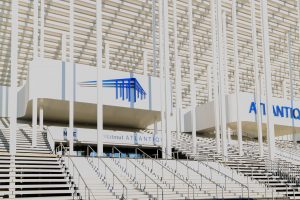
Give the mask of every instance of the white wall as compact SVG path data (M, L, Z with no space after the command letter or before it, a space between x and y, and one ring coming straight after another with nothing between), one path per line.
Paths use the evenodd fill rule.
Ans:
M160 133L155 135L151 134L135 132L123 131L103 130L102 134L101 134L103 141L104 144L119 145L132 145L153 146L157 146L161 145L161 135ZM97 130L95 129L80 128L76 128L77 134L77 138L78 138L77 142L91 144L96 144L97 138ZM67 129L67 127L50 126L49 128L48 126L48 134L51 134L54 140L54 141L59 142L64 141L64 137L63 135L64 129Z
M213 128L215 124L214 113L214 102L210 102L196 107L197 119L197 130L199 131L207 129ZM241 121L246 122L256 122L256 116L253 110L251 110L251 105L255 100L253 94L245 93L240 93L239 99L240 107L240 113ZM280 98L273 98L273 104L277 110L277 105L280 110L281 110L283 115L274 116L274 121L275 125L286 126L292 126L292 119L290 113L286 113L287 107L291 107L291 101L286 99ZM234 123L237 121L236 110L236 103L235 94L227 95L226 102L226 115L227 123ZM295 112L297 119L294 119L294 123L295 127L300 127L300 102L296 100L293 104L293 108L297 110ZM190 112L187 112L184 117L185 131L189 132L191 131ZM266 115L262 115L262 122L266 124ZM264 97L262 98L261 103L265 103ZM299 113L297 112L299 108ZM275 112L277 115L277 111ZM272 112L273 115L273 109Z

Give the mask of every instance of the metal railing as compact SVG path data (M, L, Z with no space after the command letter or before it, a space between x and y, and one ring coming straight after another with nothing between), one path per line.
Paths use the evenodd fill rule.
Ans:
M47 140L53 154L56 153L55 150L55 141L51 132L48 126L47 127L46 131L47 129Z
M61 151L66 153L60 157L60 158L65 161L64 163L72 176L72 180L74 181L75 188L74 186L73 200L77 199L78 200L96 200L95 196L94 195L86 183L82 176L71 157L66 148L61 144L57 147L58 151L60 147L61 149ZM79 193L79 196L78 194L76 191L80 192Z
M247 192L248 198L249 199L250 194L248 180L247 182L248 186L242 183L222 172L212 167L206 163L202 161L194 160L189 159L188 155L185 163L182 161L177 159L171 155L169 155L165 152L159 149L157 150L160 151L167 156L168 156L173 160L175 160L175 171L179 170L177 169L178 163L179 163L185 166L187 171L186 173L188 177L186 178L190 179L189 174L190 176L189 170L192 170L197 173L197 174L204 178L217 185L221 188L225 190L227 189L227 184L229 179L230 180L237 184L241 186L241 190L242 198L244 198L244 188L245 188ZM223 176L224 178L224 182L222 187L221 184L213 180L213 173L212 171L216 172L217 174ZM201 164L210 169L210 177L205 176L204 174L200 173L200 165L198 164ZM190 161L193 161L197 162L197 170L189 166ZM201 182L202 185L202 180Z
M114 162L125 172L128 174L129 174L129 163L132 165L130 166L134 168L134 177L132 174L131 177L133 176L133 181L135 181L139 188L140 189L143 191L147 191L149 184L148 182L152 183L156 186L156 199L164 199L164 191L162 187L146 173L131 160L126 157L121 159L125 159L125 167L123 166L121 166L121 160L119 159L117 161L114 153L112 154ZM115 149L117 151L119 156L117 158L121 158L122 153L121 152L117 147L113 146L112 149L112 151L113 153ZM144 182L139 182L137 177L139 172L141 173L144 178ZM155 197L155 195L152 196Z
M97 164L96 164L92 161L93 160L88 158L90 157L86 157L89 163L91 164L95 171L98 175L105 183L111 190L115 190L117 193L118 189L117 187L116 180L121 186L121 191L122 191L120 195L121 197L121 199L128 199L128 189L126 186L113 171L105 162L102 157L93 157L93 158L98 160ZM88 145L88 149L89 147L91 151L96 153L92 147ZM100 168L100 162L104 167L104 171L103 168ZM112 179L110 182L109 179L109 175L110 175ZM107 173L110 172L110 174ZM103 170L100 170L101 169Z
M151 167L150 172L154 173L154 163L155 163L161 168L161 172L160 179L163 180L165 175L167 175L164 173L169 173L173 178L173 184L172 182L173 187L172 188L174 192L176 188L176 183L179 183L175 180L177 179L181 184L178 184L182 186L182 182L183 184L187 186L188 194L187 194L189 199L195 199L195 190L194 186L193 186L183 178L179 176L175 173L173 172L165 166L155 159L154 159L139 148L135 148L135 150L136 156L138 151L142 153L143 157L142 156L143 161L143 165L145 165L145 161L144 159L145 157L150 158L151 162ZM141 159L136 158L138 162ZM190 190L192 190L192 195L190 191ZM157 176L159 176L158 173ZM149 170L149 165L148 168ZM170 185L171 187L171 184Z

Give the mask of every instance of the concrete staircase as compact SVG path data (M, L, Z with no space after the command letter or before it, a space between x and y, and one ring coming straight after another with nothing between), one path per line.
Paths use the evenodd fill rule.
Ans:
M19 124L17 135L17 152L15 156L11 156L9 153L9 129L2 126L0 130L0 198L6 198L43 199L54 199L59 200L61 199L66 200L73 199L73 194L76 193L73 182L70 178L70 176L65 169L58 156L52 154L49 148L45 133L39 131L37 135L37 143L36 147L32 147L32 135L30 126L26 124Z
M222 156L216 152L216 146L214 138L197 137L197 154L193 156L192 149L192 139L190 134L182 133L175 140L175 133L174 135L173 146L176 150L193 159L210 166L229 175L232 173L236 174L236 179L249 186L250 192L250 197L261 198L282 198L298 196L298 190L293 183L288 183L288 181L282 177L277 176L273 171L269 169L269 164L262 158L260 158L253 154L240 156L236 147L236 146L229 145L228 152L228 157L226 162L223 161Z

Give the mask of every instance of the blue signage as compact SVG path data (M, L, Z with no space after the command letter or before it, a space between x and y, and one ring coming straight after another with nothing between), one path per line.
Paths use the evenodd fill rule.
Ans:
M103 85L103 87L114 88L115 88L116 99L120 98L123 100L127 99L130 102L134 101L135 102L137 101L136 100L140 98L142 100L146 98L146 93L136 78L125 78L121 79L116 79L104 80L102 81ZM85 82L80 82L79 85L85 87L96 87L97 83L97 81L83 81Z
M288 106L284 106L274 105L272 106L273 110L273 115L276 117L287 118L296 119L300 120L300 110L299 108L295 108ZM256 104L255 102L251 102L250 109L249 108L249 113L250 113L254 112L255 114L257 113ZM266 115L266 106L264 103L260 103L261 108L263 116L264 115Z

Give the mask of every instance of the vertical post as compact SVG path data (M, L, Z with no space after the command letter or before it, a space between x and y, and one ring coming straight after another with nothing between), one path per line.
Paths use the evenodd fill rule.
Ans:
M298 32L299 36L298 34L298 40L300 40L300 0L298 0L297 3L298 18Z
M172 97L170 87L171 89L170 79L169 52L169 31L168 29L169 25L168 18L169 20L168 7L168 1L163 1L163 18L164 42L164 56L165 76L165 102L165 106L166 110L165 115L166 127L165 125L166 131L166 156L168 159L171 154L172 144L172 136L170 127L171 119L170 120L171 114L171 107L172 109L171 101Z
M223 40L222 17L226 19L226 13L224 10L223 14L221 9L222 5L221 6L222 1L218 2L217 1L218 19L218 32L219 52L219 76L220 82L219 80L220 88L220 95L221 115L221 125L222 145L222 153L224 157L222 158L226 160L227 156L227 134L226 109L226 103L224 87L225 83L224 76L224 60L223 55L224 57L223 50Z
M243 155L242 133L242 123L240 117L240 109L239 104L240 104L239 100L240 86L239 80L240 76L239 65L238 44L237 29L237 15L236 10L237 12L236 3L237 5L236 0L233 0L232 5L232 14L233 34L233 44L234 58L235 78L235 92L236 106L237 124L236 123L237 129L239 155Z
M61 50L62 52L61 57L62 61L66 62L66 49L67 51L66 46L67 42L66 41L66 34L64 33L62 33L61 38Z
M44 48L44 37L45 33L44 35L45 29L45 0L41 0L41 16L40 31L40 57L43 58L44 58L44 53L45 55Z
M147 75L147 71L148 67L147 69L148 63L148 53L147 49L144 49L143 54L143 67L144 75Z
M105 68L108 69L109 69L110 63L110 46L108 42L106 42L105 45Z
M9 198L15 198L15 183L14 179L15 173L14 167L15 169L15 164L16 144L17 121L17 86L18 56L18 31L19 27L18 18L19 4L18 6L19 1L17 0L12 0L11 9L11 60L10 58L11 65L11 72L10 76L11 82L9 94L9 106L10 132L10 136L9 149L11 157L10 176L10 193Z
M176 68L176 129L178 139L179 137L179 136L182 131L182 90L181 83L182 85L181 68L181 60L182 59L178 58L178 68Z
M285 78L282 82L282 97L283 99L287 99L287 95L288 97L287 92L287 81Z
M224 68L223 66L224 74L224 93L225 99L227 98L229 91L228 76L228 72L227 55L227 23L226 14L224 11L222 19L222 23L223 41L223 56ZM231 142L231 129L228 127L227 126L226 135L228 144L232 143Z
M74 0L70 0L70 9L69 7L70 15L70 31L69 36L70 34L70 40L69 45L70 43L70 48L69 57L70 55L69 62L70 73L69 76L69 102L69 128L68 133L69 147L70 155L74 154L73 153L74 145L73 135L74 129Z
M262 127L261 117L260 98L260 92L259 73L258 57L257 50L257 38L256 31L257 33L256 22L256 14L255 16L256 11L255 4L255 0L251 0L251 9L252 35L253 55L253 61L255 80L255 101L257 106L256 107L257 112L256 113L256 118L258 137L259 149L259 153L261 157L262 157L264 153L263 148Z
M152 0L152 32L153 48L153 73L155 76L156 72L157 63L156 46L156 0Z
M102 156L103 154L103 142L102 138L103 126L103 97L102 76L102 52L103 54L102 47L103 42L102 33L102 0L97 0L96 3L96 29L97 59L97 148L98 156Z
M289 69L290 87L290 94L291 108L295 107L294 106L294 81L293 71L294 69L292 61L291 41L291 36L289 32L288 34L288 39L287 37L288 43L288 59ZM293 134L292 132L293 138L293 140L294 144L298 144L297 143L295 132L295 123L293 115L291 116L292 120L292 126Z
M16 143L17 121L17 81L18 59L18 31L19 27L18 18L18 13L19 9L18 0L12 0L11 9L12 10L11 15L12 16L11 31L11 76L10 74L11 84L9 94L9 106L10 128L10 154L15 156L16 152Z
M38 56L38 47L39 43L38 41L39 35L38 37L39 31L38 25L39 19L39 15L38 17L39 12L39 8L38 4L39 4L38 0L34 0L34 10L33 23L34 21L33 28L33 60L35 60ZM33 91L32 100L32 146L35 147L36 145L37 126L37 99L35 93L35 91Z
M178 139L180 132L181 134L181 112L182 102L181 83L181 61L179 57L178 56L178 43L177 24L177 0L173 0L173 24L174 44L174 52L175 62L176 78L175 76L176 82L176 129L177 137Z
M269 159L272 160L274 159L275 143L274 123L273 118L272 108L273 102L272 89L271 70L270 56L269 37L269 33L268 16L268 12L267 1L261 1L262 21L263 43L263 48L265 75L266 95L267 127L268 140L269 150Z
M160 56L159 60L160 64L160 78L161 106L161 123L162 141L162 148L163 152L167 151L166 150L166 146L165 127L166 124L165 119L165 91L164 72L164 42L163 33L164 35L163 26L163 0L160 0L159 9L159 20L160 34L159 32L160 43L159 41L160 46L159 53L160 51ZM165 154L163 153L162 154L162 158L165 158Z
M40 132L41 131L43 130L44 122L44 109L42 104L40 105L39 114L39 122L40 126L39 124L40 128Z
M216 20L217 22L216 13L216 4L215 0L211 0L210 2L211 10L211 23L212 39L212 43L213 61L212 59L213 66L214 86L214 107L215 125L215 129L216 145L216 149L217 153L220 153L220 116L219 97L219 87L218 68L218 54L217 52L218 48L217 37L217 33Z
M224 73L224 95L227 96L229 92L228 79L228 72L227 55L227 21L225 12L222 14L224 14L222 18L222 25L223 39L222 37L223 45L223 52L222 50L223 55L223 59L224 65L223 69Z
M211 78L212 70L211 72L212 65L210 64L208 65L207 66L207 80L208 96L208 102L211 102L212 100L212 78L211 80L212 76Z
M195 74L194 65L194 50L193 31L193 9L192 0L189 0L188 3L188 13L189 39L189 56L190 76L190 81L191 101L191 111L192 139L193 146L192 148L193 154L196 154L197 150L197 146L196 129L196 94L195 81L195 77L194 72Z

